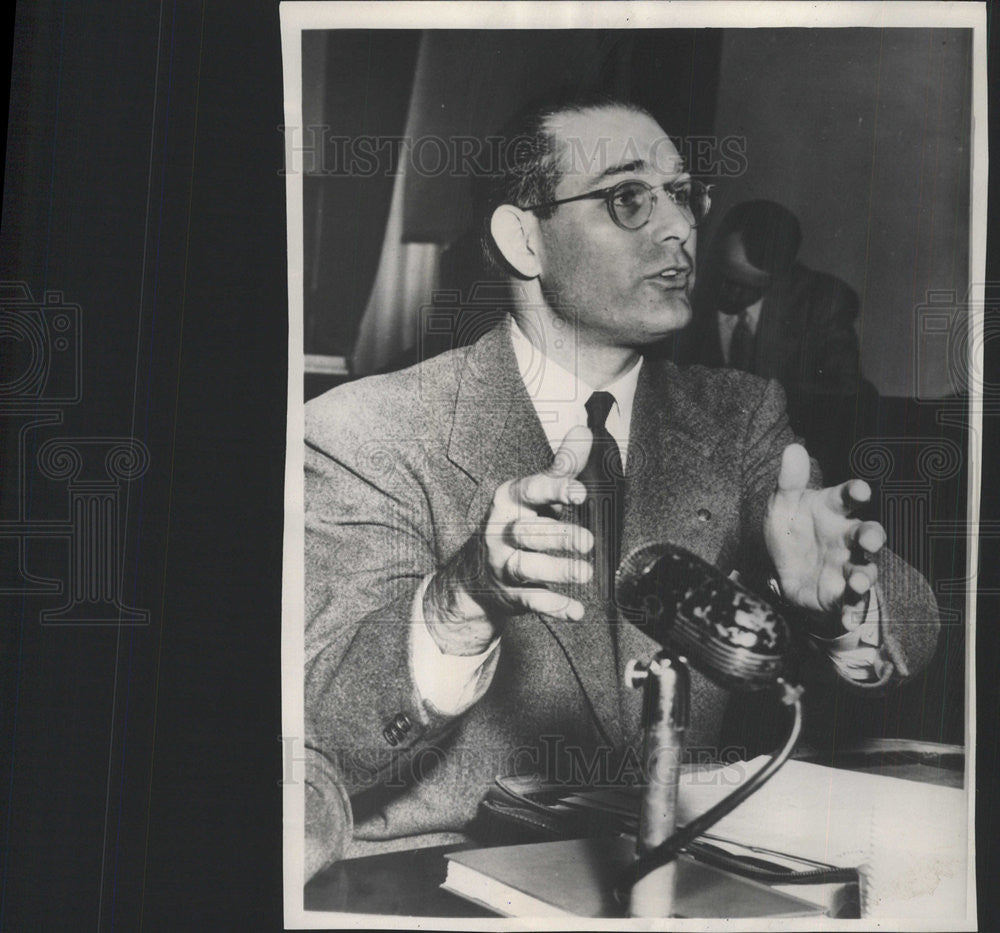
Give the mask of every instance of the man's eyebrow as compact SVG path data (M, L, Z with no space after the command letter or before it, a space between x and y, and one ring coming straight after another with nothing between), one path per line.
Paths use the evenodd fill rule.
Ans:
M650 171L650 164L645 159L636 159L625 162L615 164L606 168L593 179L591 184L595 185L605 178L626 174ZM676 162L676 173L681 176L686 174L686 167L683 159L678 158Z
M646 171L649 167L648 163L642 159L636 159L626 162L618 163L603 170L600 174L596 176L595 181L608 177L635 172L639 172Z

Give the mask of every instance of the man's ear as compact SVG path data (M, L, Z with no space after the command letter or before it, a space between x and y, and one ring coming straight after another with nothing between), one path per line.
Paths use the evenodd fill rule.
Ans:
M491 234L499 250L511 267L528 280L537 277L541 271L538 252L539 234L537 219L534 215L509 204L505 204L496 208L491 218L490 226Z

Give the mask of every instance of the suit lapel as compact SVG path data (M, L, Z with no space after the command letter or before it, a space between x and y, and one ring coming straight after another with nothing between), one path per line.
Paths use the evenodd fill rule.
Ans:
M647 361L641 370L633 409L626 474L626 493L622 557L639 546L669 539L690 548L691 531L699 521L699 509L707 505L708 484L713 470L714 444L705 438L716 437L716 430L677 390L673 367L653 364Z
M635 548L666 540L692 551L712 563L727 558L721 553L733 519L725 514L719 490L719 462L726 459L718 444L718 427L678 383L676 368L646 361L641 371L633 409L626 474L626 495L622 556L623 560ZM660 648L651 638L626 623L614 627L616 647L620 668L632 658L648 661ZM620 693L620 718L624 724L640 722L643 690L625 690ZM692 682L693 695L708 709L721 709L720 691L694 671Z
M460 376L448 453L449 459L478 484L468 506L468 517L476 522L485 514L496 487L510 479L544 470L553 459L548 442L520 376L509 334L509 323L505 323L487 334L471 348Z
M477 523L487 511L496 487L505 481L545 470L552 462L552 451L519 373L510 338L508 323L487 334L470 351L460 380L448 455L452 462L478 483L468 507L467 518ZM539 616L533 617L548 629L561 647L581 685L604 737L611 744L620 745L624 739L619 717L618 674L607 616L591 586L577 594L587 608L584 619L574 624Z

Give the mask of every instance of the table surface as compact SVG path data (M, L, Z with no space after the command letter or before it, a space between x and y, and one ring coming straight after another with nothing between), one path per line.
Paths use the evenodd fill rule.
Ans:
M413 849L341 861L315 876L304 888L304 909L308 911L327 911L421 917L462 918L495 918L496 914L439 888L448 870L444 853L475 846L466 844ZM948 752L923 751L919 753L893 748L868 749L838 756L836 763L819 755L796 756L816 763L925 782L944 786L963 787L962 752L948 748Z

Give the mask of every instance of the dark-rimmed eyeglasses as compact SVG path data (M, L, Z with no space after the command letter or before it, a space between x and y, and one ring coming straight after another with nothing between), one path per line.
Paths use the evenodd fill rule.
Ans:
M642 227L649 221L656 203L659 190L663 191L680 211L689 225L695 227L707 214L711 205L710 186L696 180L686 179L667 183L654 187L641 180L634 179L621 182L613 186L571 197L528 206L523 210L534 211L586 199L604 199L610 216L619 227L628 230L636 230Z

